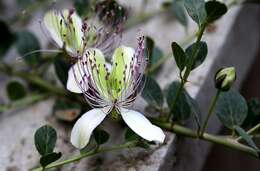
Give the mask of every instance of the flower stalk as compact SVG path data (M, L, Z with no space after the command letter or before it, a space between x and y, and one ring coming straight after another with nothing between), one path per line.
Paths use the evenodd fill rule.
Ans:
M199 135L199 137L203 136L204 133L207 127L209 119L212 114L212 113L214 110L216 103L221 91L219 89L216 94L213 98L211 102L210 107L205 120L202 126L202 129L198 131L199 133L198 137Z

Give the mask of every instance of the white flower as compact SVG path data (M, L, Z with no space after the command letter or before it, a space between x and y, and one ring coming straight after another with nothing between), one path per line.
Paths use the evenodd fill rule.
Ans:
M54 40L55 44L60 48L64 49L70 56L76 57L83 54L87 48L91 47L100 49L105 54L111 53L111 52L117 45L117 40L120 36L120 28L116 28L114 32L109 32L102 28L98 28L94 26L92 22L88 24L87 20L83 20L78 16L74 10L66 10L68 9L60 11L52 10L46 13L43 19L44 27L47 30L46 35Z
M71 137L71 143L78 148L84 148L88 143L93 130L97 127L112 110L116 110L122 117L125 122L136 134L149 141L156 141L162 143L165 138L163 131L158 127L154 125L142 114L136 111L127 108L135 101L138 94L142 90L143 84L143 75L147 62L144 55L144 37L138 38L138 45L136 49L130 47L122 46L115 49L114 46L117 46L116 36L116 32L111 35L103 34L94 27L95 33L91 32L85 21L81 22L80 18L73 11L65 10L61 12L53 11L46 14L44 18L44 22L47 29L53 39L60 48L64 48L71 56L77 59L76 63L71 67L68 74L67 89L76 93L83 93L87 101L94 109L87 112L77 121L72 130ZM106 63L104 55L108 56L113 49L114 51L112 58L113 64L112 65Z
M112 58L113 60L113 64L111 69L108 68L103 55L101 51L97 49L88 49L78 62L73 66L69 72L68 87L72 92L83 92L89 104L95 108L87 112L77 121L72 130L71 137L71 141L74 146L78 148L84 148L88 143L93 130L99 125L110 112L114 109L120 114L125 122L136 134L149 141L157 141L162 143L165 138L163 131L158 127L154 125L142 114L133 110L127 109L134 101L140 91L142 82L142 78L146 65L146 60L144 56L144 51L143 38L140 38L138 46L135 51L132 47L121 46L115 50ZM71 77L76 78L76 82L73 83Z

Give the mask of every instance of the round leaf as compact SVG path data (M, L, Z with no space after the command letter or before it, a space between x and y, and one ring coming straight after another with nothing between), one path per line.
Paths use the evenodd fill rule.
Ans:
M151 77L149 76L144 77L146 78L145 86L142 92L141 96L146 100L148 104L156 108L161 108L163 104L163 94L160 87L156 81Z
M40 50L41 49L40 46L38 39L35 36L35 35L30 32L26 31L21 31L23 32L19 32L17 36L18 40L17 38L16 46L18 53L22 56L23 56L24 61L29 65L33 66L37 66L41 61L41 52L31 53L36 50Z
M217 1L208 1L208 3L207 1L205 5L207 16L207 22L210 23L218 19L226 13L228 9L227 8L225 4Z
M184 5L183 0L173 0L171 5L172 9L172 11L177 20L184 26L186 27L188 24L188 22L185 10L184 9Z
M25 97L26 95L26 91L24 87L20 82L16 81L12 81L8 83L6 87L7 94L10 100L14 100L13 101L21 99Z
M208 14L206 14L205 5L205 1L203 0L184 0L184 5L190 17L200 26L205 23L206 19L206 15Z
M46 125L41 127L36 131L36 132L34 136L35 145L38 152L43 156L53 152L53 150L54 150L57 138L57 134L55 130L55 129L48 125Z
M247 116L248 109L247 104L244 98L238 92L234 90L231 90L227 92L222 92L219 97L217 101L216 108L216 113L221 122L227 127L231 129L233 129L235 125L239 126L243 123Z
M53 152L54 153L50 153L41 157L40 159L40 163L42 167L45 167L51 163L52 163L58 160L62 155L62 154L61 152L57 153Z
M185 93L187 92L182 91L178 99L176 104L175 105L175 109L173 112L173 105L176 98L177 92L180 86L180 83L176 81L175 81L171 83L167 91L167 102L168 106L173 114L173 119L176 121L181 121L179 122L186 121L191 115L192 111L188 102Z

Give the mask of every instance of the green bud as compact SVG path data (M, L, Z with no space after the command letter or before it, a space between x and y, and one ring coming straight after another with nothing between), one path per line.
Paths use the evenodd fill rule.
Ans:
M223 91L228 91L231 87L236 79L236 72L234 67L229 67L225 68L222 68L218 70L215 76L215 87L220 90Z

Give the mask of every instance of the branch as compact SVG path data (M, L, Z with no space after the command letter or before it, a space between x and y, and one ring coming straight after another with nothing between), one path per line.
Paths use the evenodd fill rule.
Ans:
M23 107L29 105L30 105L44 99L48 98L51 95L49 94L35 94L28 96L19 100L17 100L13 102L7 103L9 104L4 104L0 105L0 112L5 112L10 109L14 108Z
M164 123L156 121L153 121L153 124L154 123L162 128L163 128L171 132L191 138L204 140L210 142L217 144L220 144L230 148L236 150L247 153L248 154L259 159L260 158L258 152L254 150L254 149L250 147L240 143L233 139L226 137L219 136L206 133L204 133L199 137L197 136L197 132L194 131L190 129L176 124L172 125L171 123Z
M95 155L96 154L106 152L119 150L123 149L136 147L138 143L138 141L134 141L130 142L127 142L123 144L111 146L112 147L102 147L96 150L91 151L81 154L78 155L70 158L69 159L58 162L53 163L49 165L44 168L46 170L53 168L61 167L61 166L78 161L84 158ZM37 168L32 170L33 171L42 171L43 168L41 167Z

